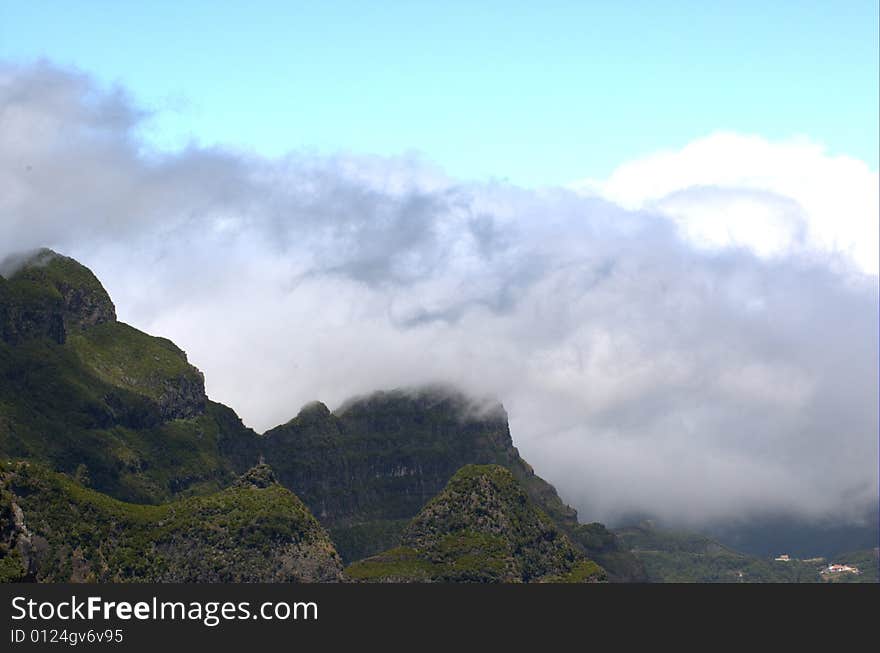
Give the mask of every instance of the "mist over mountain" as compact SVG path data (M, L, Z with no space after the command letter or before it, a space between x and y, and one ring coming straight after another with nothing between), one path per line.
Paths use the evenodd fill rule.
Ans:
M150 116L120 89L104 89L80 73L44 65L0 67L0 256L47 246L71 255L94 270L113 296L120 319L146 331L171 337L205 375L208 396L235 407L248 424L261 431L290 419L306 402L319 398L334 410L348 397L386 388L444 382L504 401L520 451L587 520L611 521L637 511L689 526L783 515L800 521L857 525L878 503L878 284L876 272L849 257L847 250L810 239L810 205L744 190L675 189L666 203L634 207L560 188L523 189L500 182L474 183L451 179L418 157L385 159L345 154L322 157L295 152L278 159L194 144L176 153L150 151L139 138ZM697 244L680 221L696 214L711 222L721 195L782 212L772 248L752 248L750 239Z

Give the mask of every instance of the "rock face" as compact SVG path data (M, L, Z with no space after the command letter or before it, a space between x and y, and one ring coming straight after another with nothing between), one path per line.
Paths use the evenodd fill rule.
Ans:
M375 553L396 541L403 527L433 496L439 493L457 470L467 464L499 464L509 469L535 502L557 522L576 524L576 512L561 501L553 487L534 473L513 445L505 411L500 405L477 406L461 393L445 388L432 387L415 391L382 392L350 402L334 413L318 402L305 407L295 419L266 433L258 442L259 453L276 471L281 482L296 492L330 531L344 559L350 561Z
M497 465L469 465L458 471L440 494L431 500L407 526L401 539L401 546L353 564L346 571L353 580L393 582L597 582L605 579L604 571L585 557L547 515L537 507L509 470Z
M271 471L264 466L251 471L231 487L216 494L185 499L157 507L123 503L82 487L68 478L33 465L19 463L0 466L0 580L53 582L334 582L342 580L342 564L326 532L297 497L272 480Z

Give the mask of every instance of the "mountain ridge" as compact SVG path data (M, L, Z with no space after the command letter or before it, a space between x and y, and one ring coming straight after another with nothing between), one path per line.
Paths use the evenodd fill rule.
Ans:
M659 558L633 556L632 532L610 530L600 523L579 524L576 511L520 456L511 436L506 411L500 402L470 397L450 386L438 385L379 391L351 398L332 411L320 401L306 404L288 421L259 435L245 426L233 409L212 401L205 393L204 376L171 340L149 335L119 321L112 300L95 275L79 262L46 249L0 264L0 280L0 454L8 459L30 459L63 473L88 490L101 492L116 500L155 505L208 496L240 486L241 477L263 461L272 465L271 477L292 492L328 530L346 564L399 546L417 515L444 492L452 478L468 465L499 465L508 471L530 499L582 554L601 565L611 581L642 581L663 576L649 571Z

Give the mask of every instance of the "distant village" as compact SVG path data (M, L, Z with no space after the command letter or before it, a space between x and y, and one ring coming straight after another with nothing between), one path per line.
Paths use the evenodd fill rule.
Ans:
M831 563L820 570L820 574L825 575L833 575L849 573L857 575L861 573L858 567L852 565ZM789 562L796 561L788 554L782 554L774 558L774 561L781 562ZM809 563L812 562L821 563L825 562L824 558L812 558L801 561Z

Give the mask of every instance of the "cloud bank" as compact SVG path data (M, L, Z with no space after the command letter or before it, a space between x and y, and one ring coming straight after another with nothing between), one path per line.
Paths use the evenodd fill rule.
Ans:
M822 146L802 137L775 144L756 136L719 132L694 142L677 151L660 152L619 166L606 180L582 180L571 185L582 193L598 193L627 208L660 211L672 219L689 241L704 248L747 247L763 258L817 249L827 255L841 255L869 274L877 275L880 216L880 177L862 161L845 156L830 156Z
M610 520L635 511L690 525L782 513L812 519L856 519L878 501L878 386L877 175L856 161L829 156L810 142L774 144L755 137L715 135L686 148L622 166L607 180L573 188L524 189L503 184L458 182L419 158L290 155L280 159L194 146L176 153L149 152L137 136L146 116L121 89L101 89L85 75L43 64L0 67L0 255L46 245L80 259L101 277L117 304L120 319L178 342L205 373L210 396L232 406L259 431L287 420L312 398L336 406L349 396L384 388L435 382L451 382L477 394L498 396L509 410L514 437L524 455L588 519Z

